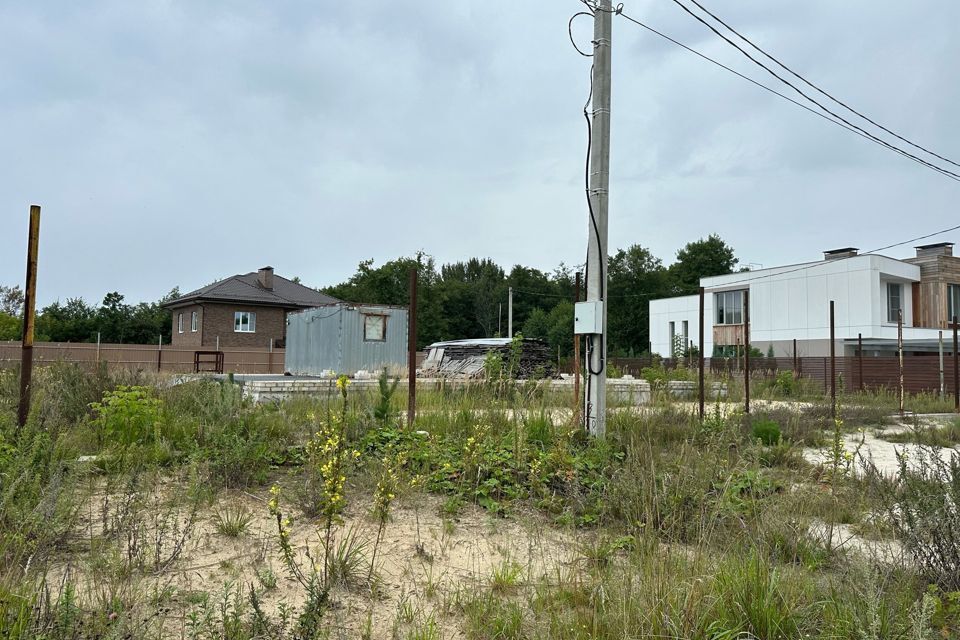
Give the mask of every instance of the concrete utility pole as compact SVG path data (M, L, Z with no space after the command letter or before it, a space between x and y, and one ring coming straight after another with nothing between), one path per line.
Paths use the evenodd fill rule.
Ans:
M512 287L508 287L508 338L513 339L513 291Z
M607 320L606 297L610 137L611 79L611 38L613 9L610 0L599 0L594 11L595 18L593 43L592 110L589 187L590 217L588 224L588 245L586 291L586 304L593 303L591 327L584 331L587 336L587 366L588 378L585 402L585 425L590 434L597 437L604 437L606 416L606 384Z

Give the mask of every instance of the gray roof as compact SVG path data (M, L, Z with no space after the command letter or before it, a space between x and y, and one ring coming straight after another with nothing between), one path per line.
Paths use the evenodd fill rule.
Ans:
M288 308L309 308L339 302L337 299L310 288L274 274L272 289L263 288L258 282L258 271L245 274L232 276L183 295L164 304L167 307L174 307L200 301L242 302L250 304L274 306Z

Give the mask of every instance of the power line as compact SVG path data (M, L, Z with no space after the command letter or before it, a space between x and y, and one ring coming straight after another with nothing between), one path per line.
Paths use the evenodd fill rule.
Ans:
M789 67L746 37L729 24L705 7L697 0L689 0L695 5L764 56L801 81L821 94L868 122L889 134L917 149L955 166L960 167L958 163L918 144L900 135L862 113L810 81Z
M627 20L725 70L803 109L853 133L935 171L952 180L960 181L960 175L928 162L881 139L853 124L824 107L772 71L768 69L745 52L737 47L742 53L812 102L816 104L836 118L832 118L825 114L799 102L744 74L739 72L724 64L621 11L620 15ZM736 45L728 40L709 25L702 21L707 26L736 48Z
M776 276L780 276L805 270L815 268L829 264L834 264L857 257L876 254L882 251L953 231L960 230L960 224L952 227L881 247L862 253L856 255L837 258L828 262L816 262L791 269L728 282L723 284L724 287L731 285L744 283Z
M960 180L960 174L950 171L906 151L872 134L825 106L757 59L723 34L712 25L691 10L679 0L671 0L684 11L734 48L756 65L763 69L782 83L790 87L796 92L828 114L867 136L872 140L918 163L945 175L955 180Z

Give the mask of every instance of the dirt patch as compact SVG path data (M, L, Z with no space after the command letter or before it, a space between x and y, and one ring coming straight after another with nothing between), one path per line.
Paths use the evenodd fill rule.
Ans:
M264 611L273 616L304 604L307 595L299 582L289 575L279 551L276 522L268 513L268 491L222 493L212 506L194 510L184 498L186 487L179 482L163 481L138 495L99 487L92 492L78 524L76 539L48 572L48 582L55 592L69 581L76 586L78 598L88 602L104 601L106 593L128 594L130 602L151 602L156 611L140 613L173 637L182 637L195 621L197 609L206 602L227 601L256 591ZM393 638L426 619L434 619L446 638L460 637L458 602L480 590L490 588L496 572L506 572L521 582L542 579L576 560L577 546L572 533L553 527L540 513L520 512L504 519L468 505L455 516L441 516L441 498L418 492L396 502L378 551L375 572L378 578L375 596L366 586L335 589L324 621L342 637L358 638L370 615L372 638ZM370 496L355 496L335 530L338 541L350 531L368 544L361 572L366 577L378 524L368 516ZM301 518L292 525L291 540L302 567L322 556L318 522ZM239 535L225 535L217 518L225 513L242 513L247 521Z

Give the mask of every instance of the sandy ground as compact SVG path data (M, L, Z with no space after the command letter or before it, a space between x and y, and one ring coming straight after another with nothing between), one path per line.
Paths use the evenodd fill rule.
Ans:
M906 453L909 466L911 460L916 460L921 447L915 444L905 443L894 443L883 439L884 434L902 433L918 427L894 418L892 425L883 429L875 429L844 435L844 449L855 457L855 462L852 466L852 470L859 474L863 473L863 462L871 461L881 473L892 476L896 474L899 468L898 455ZM943 425L947 421L956 417L948 415L918 416L919 429L928 429ZM804 458L813 464L824 464L829 456L826 448L804 449L803 454ZM925 450L934 451L946 462L959 451L957 447L924 447Z
M215 505L196 514L191 527L189 510L174 498L184 487L165 482L150 496L139 495L140 509L128 507L135 496L97 490L90 500L71 549L48 573L48 582L56 588L68 575L83 599L102 600L105 593L139 594L135 601L160 600L157 606L163 628L169 637L181 637L205 592L215 604L230 590L255 588L261 594L264 610L275 616L282 604L299 607L305 600L304 588L286 571L277 543L276 523L267 510L268 492L220 494ZM433 618L446 638L462 638L455 602L491 585L495 571L511 567L519 582L544 579L576 561L579 552L573 536L552 526L538 513L518 513L504 519L468 505L455 517L440 516L441 498L417 493L396 503L377 554L375 573L379 579L375 597L366 586L335 588L326 620L336 637L357 638L371 611L372 638L404 637L408 630ZM357 496L348 507L342 524L335 529L337 540L353 529L372 546L378 526L368 515L369 500ZM321 552L317 522L295 518L291 539L303 568L310 566L304 550L309 549L315 559ZM215 512L227 508L244 509L252 518L243 535L230 538L217 531ZM125 561L139 550L145 550L146 565L128 572ZM168 564L166 559L179 540L183 541L180 554ZM155 542L163 537L160 568L156 564ZM370 547L360 577L367 577ZM272 587L261 578L272 574L277 579Z

